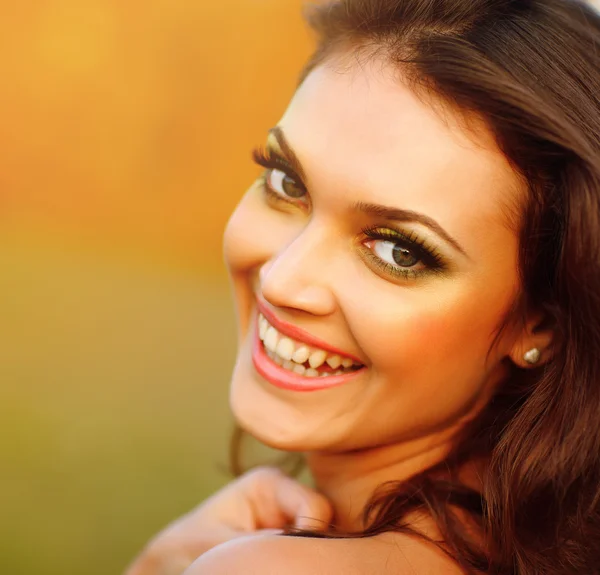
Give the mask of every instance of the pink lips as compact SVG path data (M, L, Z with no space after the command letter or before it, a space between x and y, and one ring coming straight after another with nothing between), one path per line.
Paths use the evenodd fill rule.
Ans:
M271 309L266 306L261 300L257 300L258 310L277 331L288 337L297 341L305 343L310 346L325 350L331 354L335 354L352 359L357 364L362 364L361 360L354 356L346 353L322 341L301 329L278 318Z
M277 387L288 390L306 392L323 390L339 386L348 382L355 378L364 368L342 375L332 375L311 378L293 373L276 364L266 354L258 333L258 324L254 329L252 358L253 363L258 373L267 381ZM318 347L327 351L351 358L360 364L360 361L323 343L301 330L276 318L272 312L259 303L259 309L272 326L284 334L296 340L304 342L314 347Z

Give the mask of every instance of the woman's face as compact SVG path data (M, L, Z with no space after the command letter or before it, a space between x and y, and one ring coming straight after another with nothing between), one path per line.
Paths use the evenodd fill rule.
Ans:
M518 237L507 214L522 196L521 184L482 123L470 122L470 130L458 114L415 96L386 64L376 62L340 72L332 66L317 67L300 87L276 129L269 133L262 162L271 166L247 192L231 218L225 234L225 255L232 279L239 322L239 351L231 388L231 406L240 425L267 444L292 451L341 451L443 436L479 409L503 374L500 360L510 354L516 338L505 335L493 346L498 328L519 291L517 264Z

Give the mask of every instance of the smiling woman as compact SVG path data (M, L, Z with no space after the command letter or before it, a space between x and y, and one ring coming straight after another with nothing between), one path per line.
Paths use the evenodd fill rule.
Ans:
M600 330L600 57L600 19L586 4L572 0L339 0L314 7L308 15L320 43L286 112L253 157L265 171L242 198L225 231L224 252L231 277L238 318L238 355L231 383L231 407L240 427L267 445L304 456L315 485L309 489L273 470L264 469L245 475L156 538L129 572L138 575L180 573L198 556L186 574L253 573L476 573L532 575L600 572ZM285 537L264 529L285 529Z
M401 460L416 440L420 454L440 449L463 423L482 407L506 372L500 360L511 353L519 357L520 334L509 332L488 356L497 329L513 303L518 289L518 238L514 227L507 225L503 202L517 203L524 194L517 175L491 140L470 134L448 115L434 109L392 76L393 68L377 61L340 74L334 66L321 66L307 77L275 131L288 142L283 148L268 140L269 166L265 175L241 201L225 233L225 256L231 270L242 322L239 358L232 382L232 408L243 427L268 444L299 452L345 452L385 445L390 464ZM336 379L324 379L319 388L342 382L327 393L299 397L274 390L262 370L262 346L252 344L258 308L272 324L263 343L273 354L286 345L286 323L298 326L340 350L342 356L355 357L364 368ZM299 181L298 170L283 171L292 148L305 176ZM527 345L541 347L548 336L540 334ZM309 376L321 374L308 372L301 377L312 390L315 384ZM315 350L313 369L325 358ZM354 456L349 456L348 467L358 470ZM377 454L378 467L385 457L380 449Z

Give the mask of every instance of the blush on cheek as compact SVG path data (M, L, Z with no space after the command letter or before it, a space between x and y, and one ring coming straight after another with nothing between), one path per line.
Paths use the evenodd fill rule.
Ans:
M406 357L405 353L431 365L437 365L450 371L463 369L469 371L469 365L475 369L483 369L489 350L494 341L498 320L502 313L495 305L481 305L471 299L469 302L457 300L452 309L448 308L445 313L423 314L413 319L408 337L403 338L402 357Z
M468 309L461 308L460 310L440 316L432 316L420 318L415 324L415 328L411 333L411 339L415 340L415 344L431 350L438 350L441 355L444 351L455 352L467 348L472 348L475 343L488 338L489 330L483 328L480 322L474 321L472 314Z
M419 363L446 363L445 357L450 354L455 357L457 341L455 331L447 322L439 318L428 318L421 320L415 324L414 328L410 330L410 334L403 345L406 352L412 358Z
M467 308L462 307L459 309L442 311L438 308L429 312L424 310L400 318L396 316L391 322L389 318L374 329L368 329L370 333L382 334L378 336L371 336L365 350L375 365L384 370L419 371L421 366L425 363L442 365L453 362L473 348L474 339L479 343L489 335L472 321ZM415 302L413 309L423 307Z
M411 337L418 346L426 346L430 347L444 345L448 337L452 337L452 326L449 326L447 320L443 318L433 317L424 317L415 322L415 326L411 331Z

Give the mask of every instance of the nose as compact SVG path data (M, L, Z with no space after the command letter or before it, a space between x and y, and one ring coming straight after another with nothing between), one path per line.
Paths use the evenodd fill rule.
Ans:
M319 316L331 315L336 309L336 297L330 286L330 280L333 269L333 256L326 247L327 241L309 225L289 244L279 251L260 268L259 277L262 294L266 301L276 307L292 309Z

